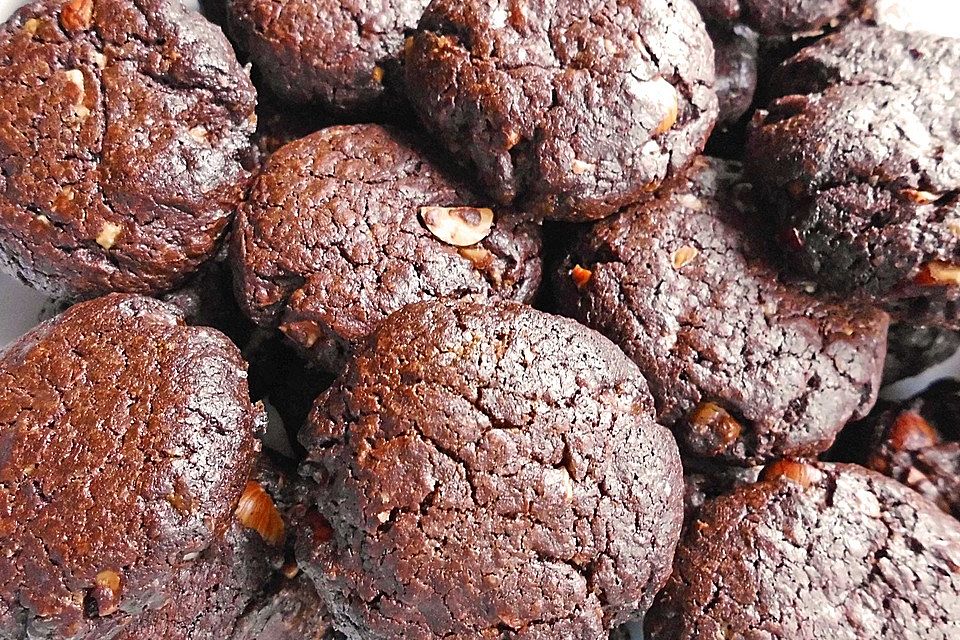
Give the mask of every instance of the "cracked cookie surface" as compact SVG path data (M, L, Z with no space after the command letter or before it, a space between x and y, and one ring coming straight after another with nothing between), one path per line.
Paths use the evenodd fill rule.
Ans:
M781 67L774 81L778 98L754 117L747 145L747 168L760 197L780 224L787 261L794 270L843 295L865 296L908 321L958 327L960 310L960 112L955 107L960 79L960 40L852 24L794 56Z
M852 418L863 417L874 403L880 382L888 321L885 314L863 305L831 304L781 282L768 262L767 248L756 237L757 217L742 186L738 164L704 157L697 160L686 179L650 202L628 209L589 228L554 274L560 303L565 312L611 338L639 365L651 388L661 423L673 429L682 447L695 456L720 458L738 464L755 464L783 455L814 455L828 448L837 432Z
M0 167L0 267L38 288L69 298L90 297L111 291L156 293L173 288L214 253L244 190L247 174L240 162L255 126L255 90L222 33L198 14L186 11L177 0L49 0L24 6L0 28Z
M803 640L815 638L901 640L947 640L960 634L960 524L911 490L890 479L857 466L819 463L794 474L804 483L783 476L738 488L734 493L712 501L703 508L679 545L672 575L646 620L648 638L659 640L744 637L762 640Z
M245 366L238 351L223 335L211 330L186 326L172 306L144 297L115 294L77 305L34 329L0 356L0 544L0 638L109 638L139 613L157 605L177 587L171 582L179 568L222 536L251 469L258 446L254 434L263 412L249 402Z
M406 49L404 62L409 98L427 129L439 137L457 160L473 167L490 195L502 203L517 202L528 214L551 219L583 220L601 218L653 191L666 179L681 172L704 145L717 116L717 100L714 90L713 48L699 15L689 0L619 0L615 2L558 0L516 3L505 0L437 0L429 5Z
M117 636L116 640L320 640L331 637L330 615L311 581L303 573L288 579L281 571L285 561L287 543L295 534L292 528L298 490L281 468L264 453L258 459L252 480L272 501L260 509L276 508L285 525L283 535L278 539L266 539L255 529L247 527L235 513L224 537L200 553L196 560L179 569L174 579L179 587L164 605L145 613Z
M301 439L309 454L302 471L315 481L312 498L331 526L325 536L307 535L297 549L301 565L327 596L338 629L351 639L507 638L601 640L615 625L642 614L665 579L681 524L683 484L677 447L669 432L654 422L650 397L640 372L610 341L577 323L513 303L430 302L411 305L391 316L367 341L333 387L320 397Z
M354 118L361 114L368 117L389 116L401 103L399 58L406 32L414 28L429 0L363 0L352 2L329 0L226 0L229 31L241 50L247 52L269 86L284 100L295 103L314 103L327 109Z
M470 246L455 246L428 229L425 208L484 208L487 204L462 181L444 171L417 147L422 142L376 124L330 127L285 146L270 157L238 214L231 249L239 300L250 317L261 326L279 326L290 339L323 366L336 370L350 344L372 331L382 319L405 304L440 297L501 298L525 301L534 295L541 276L540 228L505 209L496 209L488 235Z

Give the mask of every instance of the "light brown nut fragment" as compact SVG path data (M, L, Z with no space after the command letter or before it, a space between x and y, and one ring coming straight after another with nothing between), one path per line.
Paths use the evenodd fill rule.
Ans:
M912 411L904 411L898 415L891 426L889 434L889 441L892 448L897 451L916 451L936 445L939 441L939 437L935 429L920 415Z
M296 343L302 345L308 349L312 348L317 342L321 336L321 330L319 325L315 322L311 320L303 320L299 321L282 323L279 328L282 333Z
M122 226L108 222L102 226L101 230L96 239L96 243L106 250L108 250L113 247L122 230Z
M595 169L595 165L590 163L585 162L578 159L576 159L572 162L571 171L576 175L581 175L592 171Z
M925 205L934 203L939 199L939 195L926 191L911 189L904 189L899 192L902 197L909 201L919 205Z
M62 7L60 18L60 22L63 28L68 31L77 30L85 30L89 28L92 22L93 8L93 0L71 0Z
M651 131L651 136L658 136L670 130L677 121L679 114L679 100L677 92L673 85L661 77L641 84L641 93L660 109L660 120L656 127Z
M675 251L672 257L672 265L675 270L679 270L693 261L699 253L699 250L694 247L688 245L684 245Z
M493 264L494 256L489 250L482 248L462 248L457 252L462 256L474 264L477 268L482 270L488 268Z
M384 69L378 65L373 68L372 74L372 78L377 84L382 83L384 76Z
M266 543L276 546L283 541L285 530L283 519L276 507L272 498L262 487L258 482L250 481L246 486L238 504L235 514L238 520L243 526L257 531Z
M286 578L291 579L295 578L299 574L300 570L298 564L294 561L286 561L282 566L280 570L281 572Z
M188 132L191 138L198 142L203 143L208 143L208 132L206 128L202 126L196 126L191 128Z
M590 280L592 276L592 271L588 269L584 268L579 265L575 265L570 271L570 275L578 289L579 288L583 288Z
M449 207L427 206L419 209L421 219L429 231L438 239L448 244L459 247L464 247L476 244L488 236L491 231L493 223L493 211L489 208L467 207Z
M762 480L769 481L777 480L781 478L785 478L805 488L807 488L819 481L822 477L820 471L811 465L801 461L786 459L781 459L766 466L761 476Z
M119 606L121 591L121 577L117 572L110 570L103 570L98 573L94 580L94 587L91 594L97 605L97 612L99 616L106 616L116 612Z
M689 420L691 435L687 441L697 442L697 453L701 455L721 455L733 444L738 440L742 432L742 425L724 408L713 402L702 402L691 414Z
M951 286L960 285L960 265L958 265L943 261L932 261L922 266L916 278L916 283L922 286Z

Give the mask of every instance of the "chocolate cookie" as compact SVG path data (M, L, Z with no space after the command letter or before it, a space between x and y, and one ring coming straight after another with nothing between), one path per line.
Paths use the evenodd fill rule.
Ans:
M883 384L892 383L918 374L950 358L960 347L960 333L937 327L914 326L907 324L893 324L889 330L887 354L884 366Z
M655 423L649 394L638 370L612 343L582 325L513 303L450 302L417 303L392 315L365 343L333 387L318 399L311 423L300 438L310 454L301 471L315 480L314 500L331 525L326 534L309 533L298 547L298 559L328 599L338 629L351 639L418 638L567 638L605 640L612 627L644 612L665 578L681 524L683 486L677 448L669 432Z
M262 409L249 403L245 366L236 348L217 331L185 326L173 307L145 297L115 294L75 306L31 331L0 356L0 545L0 638L107 638L137 615L176 593L175 572L222 536L249 474L258 445L253 433L262 419Z
M650 640L719 638L810 639L814 638L899 640L903 639L946 640L960 634L960 524L899 483L857 466L785 462L768 471L766 479L708 503L679 545L672 575L647 618L646 627Z
M756 231L758 214L749 210L737 164L701 157L684 180L655 199L593 225L555 274L558 295L567 313L611 338L637 363L649 382L661 423L673 429L683 448L693 455L749 465L785 455L814 455L826 449L847 420L866 415L875 401L882 370L888 320L885 314L862 305L829 303L779 281Z
M91 297L108 291L161 292L176 286L215 253L249 177L240 160L247 152L255 125L255 90L222 33L199 15L185 10L177 0L44 0L23 7L0 28L0 53L5 61L0 71L0 148L0 267L38 288L63 297Z
M258 461L256 472L242 494L226 537L202 552L196 560L180 570L176 578L178 592L161 607L146 613L121 633L115 640L300 640L326 638L331 630L329 613L309 579L302 574L295 575L295 565L285 565L285 541L292 537L291 518L296 492L287 475L264 453Z
M865 295L912 321L936 321L955 327L960 320L960 153L960 112L946 106L955 103L960 66L960 40L853 24L799 53L780 69L777 80L778 99L754 117L747 149L748 168L760 196L782 228L781 238L794 270L843 295Z
M268 0L226 0L229 31L241 50L247 53L272 91L288 102L317 104L334 112L354 118L361 116L390 116L400 103L399 54L403 46L405 32L415 26L428 0L365 0L354 3L343 3L330 0L289 0L279 3Z
M231 248L239 298L247 314L261 326L277 326L320 364L336 369L348 344L368 334L385 316L407 303L444 296L528 300L536 290L541 274L539 228L504 209L491 210L465 183L448 174L417 148L418 142L398 132L375 125L330 127L286 146L271 157L255 181L237 220Z
M816 33L829 29L858 16L867 15L876 0L694 0L705 19L720 22L740 22L765 35L783 35Z
M587 220L603 217L657 189L662 181L681 172L703 147L717 117L712 45L694 6L687 0L618 0L614 2L563 0L509 6L499 0L436 0L430 4L406 49L405 64L408 94L425 127L439 137L457 160L472 166L492 197L502 204L517 202L535 216L551 219Z

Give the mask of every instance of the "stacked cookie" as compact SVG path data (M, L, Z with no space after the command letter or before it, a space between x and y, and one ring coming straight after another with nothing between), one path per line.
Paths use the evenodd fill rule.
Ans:
M530 639L685 638L951 638L960 636L960 462L956 388L942 385L903 405L876 402L881 387L947 358L960 341L960 39L923 30L930 21L890 1L492 0L362 2L214 0L196 14L173 0L40 0L19 10L0 28L0 150L0 267L59 300L65 310L7 347L0 364L0 638Z

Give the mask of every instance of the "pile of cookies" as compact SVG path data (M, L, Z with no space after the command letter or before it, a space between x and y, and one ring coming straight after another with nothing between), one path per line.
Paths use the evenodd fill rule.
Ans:
M17 11L0 30L0 267L62 303L63 309L0 354L0 639L275 640L729 638L950 639L960 635L960 386L947 381L904 403L877 402L881 386L916 374L953 354L960 340L960 30L912 12L925 6L881 0L405 0L207 0L201 15L172 0L38 0Z

